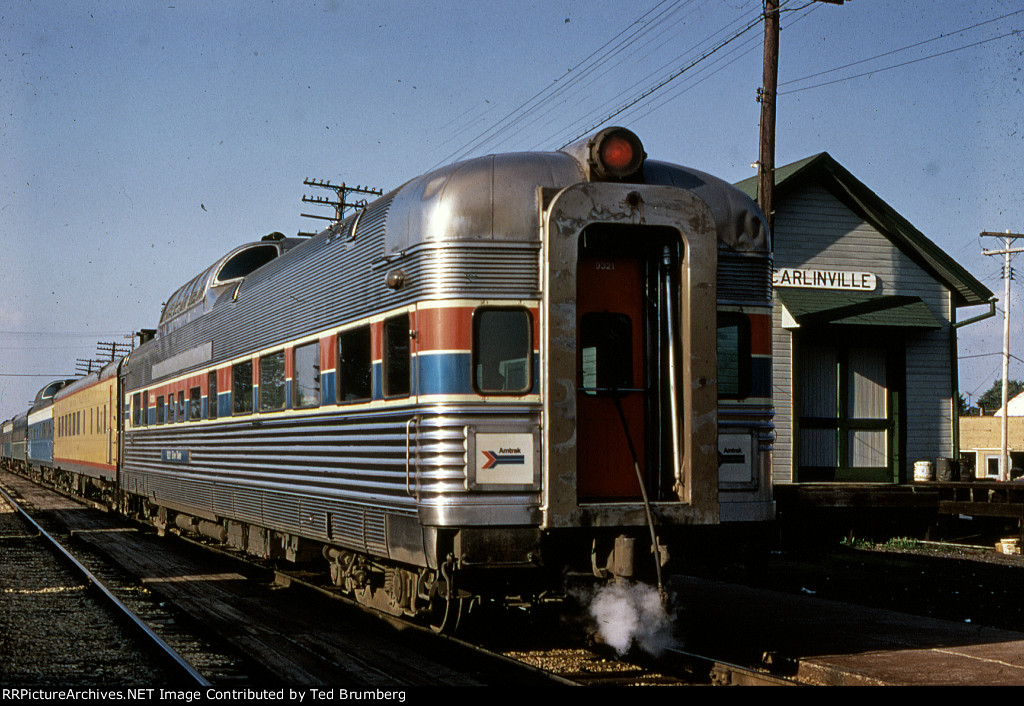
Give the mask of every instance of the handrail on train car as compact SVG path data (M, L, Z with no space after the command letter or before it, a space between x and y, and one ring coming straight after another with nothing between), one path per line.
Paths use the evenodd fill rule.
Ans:
M418 501L419 499L418 488L418 472L417 477L416 491L414 494L410 489L411 443L411 426L418 423L418 415L415 415L406 422L406 438L405 471L405 482L407 495L413 497Z
M669 368L670 407L673 453L673 474L676 481L676 492L682 497L684 482L681 460L681 445L679 425L679 403L676 367L675 363L676 359L675 340L676 330L671 291L671 251L666 245L663 249L663 289L665 293L665 302L666 322L668 329L668 346Z

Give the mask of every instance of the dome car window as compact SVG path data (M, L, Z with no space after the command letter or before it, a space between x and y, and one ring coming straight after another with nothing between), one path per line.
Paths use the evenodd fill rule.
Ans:
M277 257L278 253L276 246L266 245L261 245L250 248L238 253L227 261L221 268L216 279L216 284L220 284L246 276L255 270Z

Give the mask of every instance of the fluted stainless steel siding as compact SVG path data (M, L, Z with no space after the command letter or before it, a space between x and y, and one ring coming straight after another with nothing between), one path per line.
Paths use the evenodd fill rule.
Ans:
M269 263L244 282L237 301L221 301L209 315L135 350L125 368L127 389L134 390L153 383L152 364L197 346L212 342L211 365L348 322L428 298L538 298L538 243L484 243L442 247L426 245L413 248L406 256L388 263L373 262L380 243L361 243L359 234L371 237L359 227L356 242L320 236ZM408 285L397 291L385 287L386 271L399 267L406 272Z
M452 508L481 500L467 490L466 427L527 418L539 422L539 412L530 409L504 410L499 415L450 409L439 415L436 409L409 409L354 414L336 411L310 417L239 423L173 425L126 433L122 487L200 514L231 518L323 541L331 541L378 554L386 554L385 514L416 516L418 504L441 502ZM536 493L485 493L488 503L537 506ZM187 451L188 463L166 463L161 460L162 449ZM406 454L414 465L406 470ZM418 412L416 424L407 423Z

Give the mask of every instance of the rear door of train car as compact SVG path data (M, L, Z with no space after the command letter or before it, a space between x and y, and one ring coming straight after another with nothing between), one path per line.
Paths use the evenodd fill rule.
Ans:
M653 502L687 504L695 522L717 521L717 460L715 456L715 312L714 283L717 243L707 206L687 192L667 187L590 183L567 188L552 199L546 215L546 307L547 423L545 457L551 470L548 497L553 516L587 507L637 505L644 489Z

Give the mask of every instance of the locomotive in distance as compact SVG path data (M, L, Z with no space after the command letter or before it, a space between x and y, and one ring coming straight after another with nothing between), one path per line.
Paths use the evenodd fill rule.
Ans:
M463 161L419 176L308 240L272 236L238 247L186 283L168 299L154 335L124 358L78 380L55 382L42 390L30 410L2 424L3 463L153 523L205 535L263 558L326 562L333 581L363 601L395 614L426 615L440 628L450 628L474 598L533 597L562 585L566 572L627 579L650 575L694 526L766 521L775 515L767 471L772 433L770 389L771 247L765 221L757 206L733 186L706 174L649 158L635 133L610 127L557 152L500 154Z

